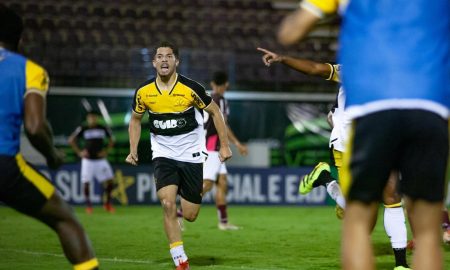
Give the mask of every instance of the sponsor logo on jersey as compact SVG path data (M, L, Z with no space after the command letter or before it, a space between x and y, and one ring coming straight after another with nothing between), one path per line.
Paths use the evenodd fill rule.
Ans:
M84 132L84 139L88 140L91 139L102 139L106 137L106 132L102 129L89 129Z
M162 120L154 120L153 122L153 126L158 129L164 129L181 128L185 126L187 122L186 121L184 118L179 118L181 119L173 119L161 121Z

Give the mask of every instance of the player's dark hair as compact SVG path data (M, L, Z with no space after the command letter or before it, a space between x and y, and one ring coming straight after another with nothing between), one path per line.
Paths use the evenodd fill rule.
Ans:
M155 47L154 52L154 56L156 55L157 51L158 48L167 47L172 49L173 53L178 60L179 58L179 54L178 47L177 47L172 43L168 41L162 41L159 45Z
M213 82L217 85L223 85L228 82L228 76L226 72L222 71L215 71L212 77L212 82Z
M96 109L91 109L93 110L90 110L86 112L86 116L88 115L92 115L101 116L101 112L100 111Z
M11 49L17 50L18 44L22 34L23 30L23 22L21 17L15 12L11 9L0 3L0 42L5 43L3 44Z

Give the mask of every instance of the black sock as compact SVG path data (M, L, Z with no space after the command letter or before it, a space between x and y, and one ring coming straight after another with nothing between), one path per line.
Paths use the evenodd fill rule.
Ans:
M324 185L324 186L328 183L332 181L333 181L333 179L330 172L325 170L321 172L318 178L313 184L313 186L314 188L319 186Z
M402 266L408 268L409 268L406 261L406 248L393 248L394 254L395 255L396 267L398 266Z

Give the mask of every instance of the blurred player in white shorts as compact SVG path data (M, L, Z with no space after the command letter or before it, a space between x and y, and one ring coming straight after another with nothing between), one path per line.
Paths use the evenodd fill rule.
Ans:
M208 157L203 167L203 194L211 190L215 183L216 189L215 200L218 213L219 222L217 227L221 230L235 230L240 228L228 222L227 204L226 199L228 185L227 184L227 171L226 164L220 161L218 151L220 144L213 120L205 114L206 143L206 147L208 151ZM246 145L242 144L236 137L227 123L227 117L229 113L228 103L224 97L225 92L229 86L227 74L220 71L214 73L212 82L211 83L212 91L211 96L218 105L224 117L227 124L227 130L228 138L238 149L241 155L247 155L248 150Z
M69 138L69 143L74 151L81 159L81 181L83 184L84 193L87 207L86 212L90 215L93 211L92 204L90 198L90 185L95 179L102 184L106 198L104 205L104 209L112 214L115 210L111 201L111 195L113 188L113 180L114 176L112 168L106 158L109 150L114 146L114 139L110 129L98 123L99 112L95 111L88 112L86 117L87 123L86 125L79 126ZM78 142L79 138L84 141L84 145L83 149L79 149ZM108 140L107 145L105 148L105 140Z
M219 176L222 175L227 175L228 171L227 170L226 163L224 163L220 162L219 156L217 151L208 151L208 157L205 163L204 162L203 173L204 179L214 179L211 181L216 182Z

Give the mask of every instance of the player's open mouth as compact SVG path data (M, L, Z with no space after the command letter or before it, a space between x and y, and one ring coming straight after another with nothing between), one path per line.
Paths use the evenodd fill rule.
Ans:
M169 70L169 66L167 65L162 65L161 68L162 71L168 71Z

